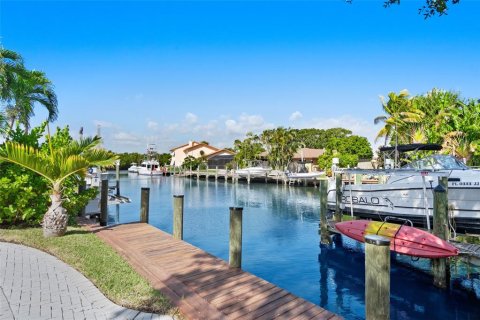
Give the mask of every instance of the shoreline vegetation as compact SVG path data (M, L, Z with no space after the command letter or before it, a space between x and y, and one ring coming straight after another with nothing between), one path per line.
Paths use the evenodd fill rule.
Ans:
M0 241L20 244L41 250L56 257L77 270L87 278L109 299L119 305L136 310L146 312L171 315L181 319L179 311L163 294L151 287L149 283L142 277L119 255L109 246L91 232L79 226L69 226L66 234L62 237L56 237L44 238L41 227L0 229Z

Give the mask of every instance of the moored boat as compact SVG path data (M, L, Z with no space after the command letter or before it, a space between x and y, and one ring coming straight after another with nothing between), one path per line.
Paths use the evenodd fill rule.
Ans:
M464 163L451 156L445 155L432 155L425 158L414 161L400 169L380 171L376 170L351 170L346 172L354 174L366 173L372 175L384 174L388 177L385 183L364 185L344 185L342 191L341 204L343 211L363 218L374 219L380 219L386 216L396 216L411 220L415 225L427 228L432 225L434 188L438 186L438 176L448 177L448 209L452 228L459 232L480 234L480 172L467 167ZM330 180L328 199L329 210L335 209L335 182Z
M134 173L138 173L139 167L138 165L137 167L137 163L133 162L135 163L131 163L131 165L128 169L128 172Z
M159 162L154 158L156 154L155 144L149 144L147 148L147 152L146 159L142 161L141 165L138 169L138 174L141 175L158 176L163 174L163 172L160 167Z

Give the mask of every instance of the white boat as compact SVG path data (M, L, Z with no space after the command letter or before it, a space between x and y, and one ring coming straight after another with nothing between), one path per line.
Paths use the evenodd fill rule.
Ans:
M136 165L138 164L136 163L131 163L131 165L128 169L128 172L134 173L138 173L140 167Z
M138 173L139 175L143 175L156 176L163 175L163 172L160 167L159 162L155 159L154 158L156 153L155 146L154 144L149 144L147 147L147 151L146 160L142 161L141 165L138 169Z
M266 177L271 169L262 167L260 166L255 166L253 167L249 167L241 169L236 170L236 174L240 177L246 178L250 177L251 178Z
M288 170L285 172L285 176L289 179L294 180L296 179L301 180L314 180L319 177L323 175L324 175L324 171L315 171L309 172L305 162L303 161L303 157L302 155L302 160L298 162L294 162L289 164L288 166Z
M141 165L138 170L138 174L141 175L148 175L152 176L163 175L163 173L160 168L159 163L157 160L146 160L141 163Z
M313 180L325 174L324 173L323 171L320 172L299 172L295 173L291 172L287 172L285 173L287 178L290 179L312 180Z
M448 202L449 214L452 219L452 225L459 232L473 233L480 234L480 172L467 167L464 163L451 156L445 155L432 155L413 162L399 169L385 170L347 170L348 173L363 173L371 175L377 175L381 173L387 176L385 183L364 185L344 185L342 190L341 205L343 212L364 218L378 219L387 216L399 217L410 220L415 224L422 227L430 228L432 224L434 188L438 186L438 176L448 177ZM328 206L331 211L335 209L335 181L330 181L328 195Z

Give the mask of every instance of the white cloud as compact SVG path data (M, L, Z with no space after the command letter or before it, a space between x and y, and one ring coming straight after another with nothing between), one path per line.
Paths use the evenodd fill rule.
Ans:
M185 119L187 123L192 124L196 123L198 121L198 117L194 114L189 112L189 113L186 114Z
M147 121L147 128L151 130L158 130L159 126L159 124L157 122L153 121Z
M300 119L304 116L303 115L301 112L297 111L296 111L292 113L289 118L290 121L295 121Z
M136 135L124 132L118 132L113 134L112 138L115 140L123 142L135 142L139 141L139 137Z
M251 132L257 133L267 129L273 128L274 126L273 124L265 122L262 116L258 115L241 114L237 120L233 119L227 119L224 123L226 129L228 133L236 135L236 136L241 135L246 135L246 133Z

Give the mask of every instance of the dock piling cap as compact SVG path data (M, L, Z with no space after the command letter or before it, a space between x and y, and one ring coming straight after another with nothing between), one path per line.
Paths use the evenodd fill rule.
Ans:
M371 244L379 246L389 246L390 244L390 240L389 238L377 235L369 235L365 236L365 243Z

